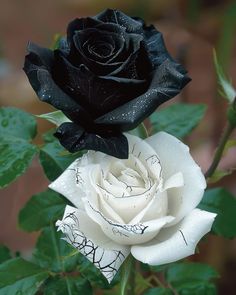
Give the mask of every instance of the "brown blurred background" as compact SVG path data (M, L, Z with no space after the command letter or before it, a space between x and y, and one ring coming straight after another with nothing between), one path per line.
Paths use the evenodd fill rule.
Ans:
M118 0L45 0L38 1L25 0L0 0L0 106L15 106L26 110L34 114L39 114L52 110L49 106L39 101L32 89L22 69L27 42L30 40L47 48L52 45L55 33L65 34L66 27L69 21L76 17L93 15L108 7L121 9L129 15L142 17L149 23L154 23L159 30L163 32L167 47L171 54L185 66L193 80L186 88L181 95L173 100L194 103L204 103L208 105L207 115L198 128L186 139L197 162L206 170L211 162L214 150L225 123L225 112L227 104L217 93L217 84L214 71L212 54L213 46L217 49L219 59L236 86L236 2L224 0L133 0L126 1ZM36 235L23 233L17 227L17 215L19 210L32 195L45 189L48 183L44 176L37 160L34 160L27 173L10 186L0 191L1 198L0 217L0 244L5 244L13 251L20 250L24 255L28 255L34 244ZM195 256L194 260L206 262L216 267L221 274L219 282L219 294L234 295L236 288L236 242L213 236L200 248L200 255ZM236 168L236 149L233 147L221 163L222 168ZM236 195L235 173L233 173L221 181L219 185L226 187ZM47 130L50 126L39 120L39 132Z

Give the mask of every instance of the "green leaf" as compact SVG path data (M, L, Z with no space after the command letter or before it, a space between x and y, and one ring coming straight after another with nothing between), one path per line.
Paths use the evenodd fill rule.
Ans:
M34 231L40 230L41 228L46 227L55 222L62 217L67 202L64 197L57 193L49 189L44 192L35 195L31 197L31 198L21 210L18 218L19 222L19 226L24 230L29 232Z
M205 283L195 286L189 287L186 289L181 290L179 293L181 295L216 295L218 294L217 289L215 285L211 283Z
M10 259L11 259L11 257L10 250L5 246L4 245L0 245L0 264Z
M43 134L42 133L42 137L44 141L44 143L49 143L55 141L54 132L55 134L56 128L53 128L49 130Z
M153 288L146 291L146 293L145 291L143 295L171 295L173 294L171 290L170 289L162 288L156 287L158 288Z
M236 96L236 92L233 86L232 85L231 81L228 80L230 79L227 79L222 67L219 63L217 57L215 49L213 52L214 63L217 76L219 84L221 88L220 91L223 97L224 97L232 104Z
M19 109L11 107L3 107L1 108L0 109L0 135L3 136L5 135L14 137L22 139L29 140L33 139L36 136L37 128L35 117Z
M201 202L198 207L201 209L216 213L217 215L212 228L212 232L218 235L223 236L226 238L234 238L236 235L235 217L236 207L236 200L234 196L224 188L213 188L215 189L210 189L206 191Z
M4 187L13 181L19 176L24 173L30 164L33 158L37 151L37 148L23 139L0 135L0 156L1 154L0 163L0 187Z
M78 153L72 154L68 153L60 144L56 138L55 140L45 144L41 149L39 154L40 162L43 168L46 175L50 181L52 181L62 174L69 165L80 156L82 155L82 153Z
M71 120L65 116L63 112L61 111L56 111L48 113L45 114L37 115L38 118L41 118L46 120L56 125L57 126L58 126L65 122L71 122Z
M72 295L76 295L80 294L87 295L92 295L93 293L90 283L85 279L78 276L72 277L67 276L63 277L56 276L48 281L43 291L44 291L43 295L66 295L64 294Z
M43 283L48 277L49 273L38 266L22 259L23 258L17 258L15 259L11 259L0 265L0 295L34 295Z
M170 267L167 271L166 275L166 279L171 285L175 289L179 292L181 291L180 295L195 294L215 294L210 292L214 289L214 285L210 281L213 279L218 278L218 273L213 268L208 265L199 263L176 263Z
M150 121L152 124L152 134L160 131L164 131L173 135L179 138L181 138L189 134L193 129L193 128L197 126L205 114L206 108L205 104L191 104L177 103L158 111L153 113L150 117Z
M34 261L39 265L44 268L50 269L51 271L58 272L63 272L72 271L77 266L78 260L78 255L71 255L72 251L74 254L74 248L67 243L66 241L62 240L62 234L56 231L55 227L52 224L50 227L44 228L37 242L36 247L33 253Z
M13 181L20 175L25 172L37 150L35 146L29 143L36 135L36 122L33 116L23 111L16 108L5 107L0 109L0 152L1 156L0 161L0 187L5 187Z

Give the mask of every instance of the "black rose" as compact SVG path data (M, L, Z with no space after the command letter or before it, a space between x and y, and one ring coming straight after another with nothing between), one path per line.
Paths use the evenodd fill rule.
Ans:
M67 38L60 41L59 48L53 51L49 49L43 48L31 43L28 47L29 54L25 58L24 69L32 86L40 99L49 103L64 113L72 122L63 123L57 130L55 135L63 146L71 152L75 152L82 149L90 149L103 152L119 158L128 158L128 143L126 137L121 133L134 128L153 112L160 104L177 95L190 80L184 68L173 60L166 50L161 33L156 30L153 25L146 26L141 18L132 18L117 10L108 9L94 17L76 19L69 24L67 31Z

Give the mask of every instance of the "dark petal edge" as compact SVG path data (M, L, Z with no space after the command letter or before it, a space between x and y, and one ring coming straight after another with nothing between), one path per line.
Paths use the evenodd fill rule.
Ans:
M141 33L142 31L142 24L139 22L120 11L115 9L116 10L111 9L107 9L105 10L94 17L95 18L106 23L110 22L115 23L123 27L125 27L127 32L132 33Z
M93 18L89 17L85 18L77 18L73 20L68 24L67 31L67 40L69 44L73 43L73 37L76 32L80 30L83 30L87 28L91 28L95 27L100 24L102 24L102 22Z
M136 127L146 118L161 104L172 98L178 94L181 90L191 79L187 76L184 68L178 64L168 59L155 71L153 79L149 88L147 92L110 112L96 119L95 122L97 124L107 124L119 126L121 131L127 131L132 129Z
M51 76L49 63L46 59L44 52L49 52L38 46L36 51L36 47L29 47L30 52L25 58L25 62L23 70L24 70L28 78L31 85L39 98L43 101L48 103L52 105L56 108L63 111L71 111L75 112L76 111L81 112L81 107L71 98L58 87L53 80ZM51 64L53 62L50 60Z
M150 59L154 67L155 68L160 65L167 59L173 60L166 48L162 33L156 30L154 26L150 24L150 26L144 28L144 39L148 53Z
M54 135L58 138L62 146L66 148L69 152L73 153L85 149L90 150L99 151L112 156L122 159L128 159L128 141L126 137L121 133L117 134L117 136L106 137L102 137L92 133L88 133L80 126L73 123L63 123L57 130Z

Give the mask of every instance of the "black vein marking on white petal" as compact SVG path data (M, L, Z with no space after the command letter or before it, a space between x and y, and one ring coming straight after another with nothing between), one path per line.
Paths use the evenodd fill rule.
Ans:
M115 227L113 227L112 230L113 234L116 235L122 236L129 237L129 236L123 233Z
M131 153L132 155L134 152L134 150L136 146L136 143L135 143L132 148Z
M151 165L153 165L157 163L160 164L160 161L157 155L153 154L155 155L152 155L146 159L146 162L151 161Z
M149 182L149 186L148 188L144 193L136 195L134 196L140 196L144 194L153 187L152 180L152 179L149 174L149 172L146 173L148 174L147 178ZM115 178L120 182L126 185L127 186L128 186L125 182L121 180L112 173L111 173L114 177ZM137 163L135 160L135 167ZM135 187L139 187L137 186L132 186ZM129 197L128 195L127 197Z
M125 181L118 179L119 181L126 185L126 189L129 189L131 194L132 190L133 192L133 188L140 188L140 186L130 185L128 185Z
M92 210L98 214L108 223L113 226L118 227L126 231L127 232L137 234L144 234L145 230L149 227L139 223L134 225L126 224L121 224L115 223L112 221L106 218L102 213L91 206L90 202L88 202L88 203Z
M81 184L81 186L84 182L85 184L85 182L81 175L82 172L78 170L80 169L78 168L69 168L66 170L73 171L75 172L76 182L77 184Z
M122 195L122 199L123 198L138 197L148 193L148 192L150 193L146 196L148 197L151 196L150 190L152 189L155 184L151 184L151 180L149 178L149 188L145 191L142 193L129 196L127 196L123 195L124 193ZM117 197L115 196L110 192L106 189L101 186L100 184L96 184L99 188L103 190L106 194L105 196L109 199L110 195L114 198L121 198L121 197ZM118 180L123 183L127 186L126 189L129 187L140 187L138 186L128 186L124 181Z
M76 175L75 173L76 179L76 183L81 185L85 183L85 182L81 175L82 172L78 169L80 168L76 168Z
M125 260L125 256L121 250L106 250L94 244L94 242L85 236L83 232L80 231L78 225L79 225L79 221L75 213L76 212L70 212L63 220L69 219L73 221L68 223L62 222L60 228L65 235L67 241L77 249L95 265L103 274L110 281L116 274L118 270L117 263L121 264ZM104 264L103 258L107 251L112 252L112 260L109 261L109 263Z
M130 173L126 171L125 173L126 175L136 179L136 177Z
M149 157L146 159L147 164L149 160L150 162L151 160L151 165L153 165L157 163L160 165L160 169L159 178L163 177L162 176L162 170L163 172L162 167L160 160L157 155L153 155Z
M180 229L179 231L181 234L186 245L187 247L188 245L188 244L182 231Z

